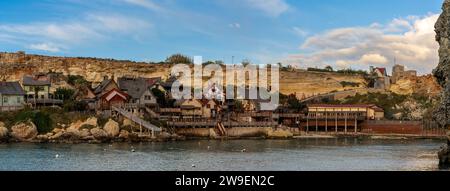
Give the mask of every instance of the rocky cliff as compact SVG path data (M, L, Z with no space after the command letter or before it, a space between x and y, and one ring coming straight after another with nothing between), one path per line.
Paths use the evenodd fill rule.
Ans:
M56 57L36 55L29 55L22 52L15 53L0 53L0 77L5 78L8 80L20 80L24 74L32 74L38 72L46 72L50 71L57 72L61 72L65 75L80 75L85 77L89 81L96 83L102 81L104 76L110 76L120 77L126 75L130 75L146 77L167 77L168 73L169 67L164 64L152 64L141 62L124 61L109 59L85 58Z
M163 64L127 61L107 59L72 57L58 57L26 54L22 52L15 53L0 53L0 80L5 79L11 81L20 81L23 75L50 71L63 73L65 75L79 75L83 76L89 81L96 83L102 82L104 76L112 77L110 76L118 77L125 76L158 77L167 78L171 68L169 64ZM352 89L364 92L368 91L366 79L362 75L354 74L346 74L334 72L317 72L301 70L280 70L280 91L284 94L296 94L298 98L310 97L314 95L323 94L335 91L340 91ZM423 76L412 79L407 79L392 88L391 91L402 94L421 93L426 93L434 95L440 92L440 88L431 76Z
M450 99L450 34L450 0L445 0L443 7L443 12L440 16L435 26L436 35L436 39L440 45L439 52L440 61L438 67L434 70L434 74L438 82L443 88L441 102L440 106L435 113L435 117L438 122L446 128L450 123L449 119ZM440 152L438 153L440 166L446 167L450 166L450 134L448 134L447 139L447 145L443 146Z
M436 39L440 45L439 52L440 61L438 66L433 72L436 78L439 85L443 88L441 102L440 106L435 113L435 118L441 125L446 126L450 123L449 119L450 103L450 48L450 0L445 0L443 7L443 12L440 16L435 26L436 35Z

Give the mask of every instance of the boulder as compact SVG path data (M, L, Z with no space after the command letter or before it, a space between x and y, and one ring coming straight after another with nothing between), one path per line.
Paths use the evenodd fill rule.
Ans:
M19 123L13 126L11 129L12 130L11 135L14 138L23 141L30 140L34 139L38 134L38 132L36 126L30 121L26 122Z
M133 127L134 126L134 122L133 122L130 120L126 118L123 120L123 127Z
M447 134L447 144L450 145L450 131L448 131Z
M8 137L8 133L10 131L6 128L4 123L2 122L0 122L0 139L3 139Z
M35 138L41 141L46 141L50 138L46 135L39 135Z
M165 139L169 139L173 136L169 133L167 132L163 132L159 134L158 138Z
M64 133L63 131L58 131L60 132L56 133L50 137L49 138L49 139L54 140L60 139Z
M277 129L275 130L268 130L268 137L271 138L291 138L293 137L293 133L291 131L282 129Z
M80 120L71 124L70 124L69 128L77 129L78 130L84 126L90 126L95 127L99 126L97 124L97 120L99 120L95 117L90 117L92 118L89 118L85 121L84 122Z
M108 138L108 134L105 130L98 128L94 128L90 130L90 132L95 139L102 140Z
M60 128L54 128L52 131L52 133L56 134L64 130Z
M82 127L83 122L81 121L77 121L75 122L70 124L68 128L66 129L76 129L76 130L80 129L81 125Z
M85 122L83 122L82 126L85 125L87 125L97 127L98 125L98 119L95 117L90 117L92 118L88 118Z
M439 162L439 166L442 167L449 167L450 165L450 154L449 145L444 145L438 153Z
M129 138L129 134L131 134L126 130L121 130L119 136L119 138L128 139Z
M92 135L89 130L90 129L82 129L80 132L80 137L85 138L83 137L88 137Z
M103 129L105 130L109 137L114 137L118 136L120 132L120 128L118 123L111 119L105 124L105 125Z
M64 132L63 132L61 136L60 137L60 138L70 140L75 140L80 138L80 134L81 134L79 130L72 127L70 127Z

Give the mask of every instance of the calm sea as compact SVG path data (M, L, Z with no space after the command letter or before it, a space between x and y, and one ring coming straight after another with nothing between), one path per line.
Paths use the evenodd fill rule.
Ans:
M348 138L346 139L310 139L288 140L234 140L224 141L200 140L180 142L147 143L133 144L124 143L104 144L0 144L0 170L30 170L71 171L76 170L87 171L98 170L102 171L117 170L149 171L160 170L220 170L238 171L268 170L287 171L318 170L322 171L335 170L353 171L376 170L386 170L390 171L403 170L438 170L437 152L444 141L428 140L377 140Z

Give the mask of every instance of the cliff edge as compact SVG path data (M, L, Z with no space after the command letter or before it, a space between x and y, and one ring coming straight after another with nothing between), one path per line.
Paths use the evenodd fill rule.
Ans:
M450 108L450 43L450 0L445 0L443 7L443 11L436 23L435 27L436 35L436 39L440 45L439 52L440 61L438 66L433 72L439 84L443 88L441 102L440 106L435 113L434 117L436 121L440 123L444 127L448 127L450 124L449 118ZM438 154L439 155L440 163L439 161L440 166L450 166L450 150L448 149L450 144L450 135L446 137L448 138L447 144L441 150Z

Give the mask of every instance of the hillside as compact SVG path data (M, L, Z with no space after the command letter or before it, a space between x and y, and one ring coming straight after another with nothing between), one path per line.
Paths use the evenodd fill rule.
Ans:
M0 77L13 81L19 81L23 75L50 71L57 72L61 72L66 75L79 75L83 76L89 81L96 83L102 82L104 76L110 76L119 77L127 75L146 77L161 77L165 80L168 76L170 71L170 64L162 64L106 59L90 58L72 57L58 57L26 54L23 52L16 53L0 53ZM350 89L357 89L361 91L367 90L367 83L362 75L331 72L316 72L301 70L282 70L280 73L280 91L284 94L291 94L296 93L298 98L307 97L314 95ZM433 78L429 76L404 81L400 84L392 87L393 92L403 92L412 93L416 92L425 93L434 92L433 95L440 91Z

